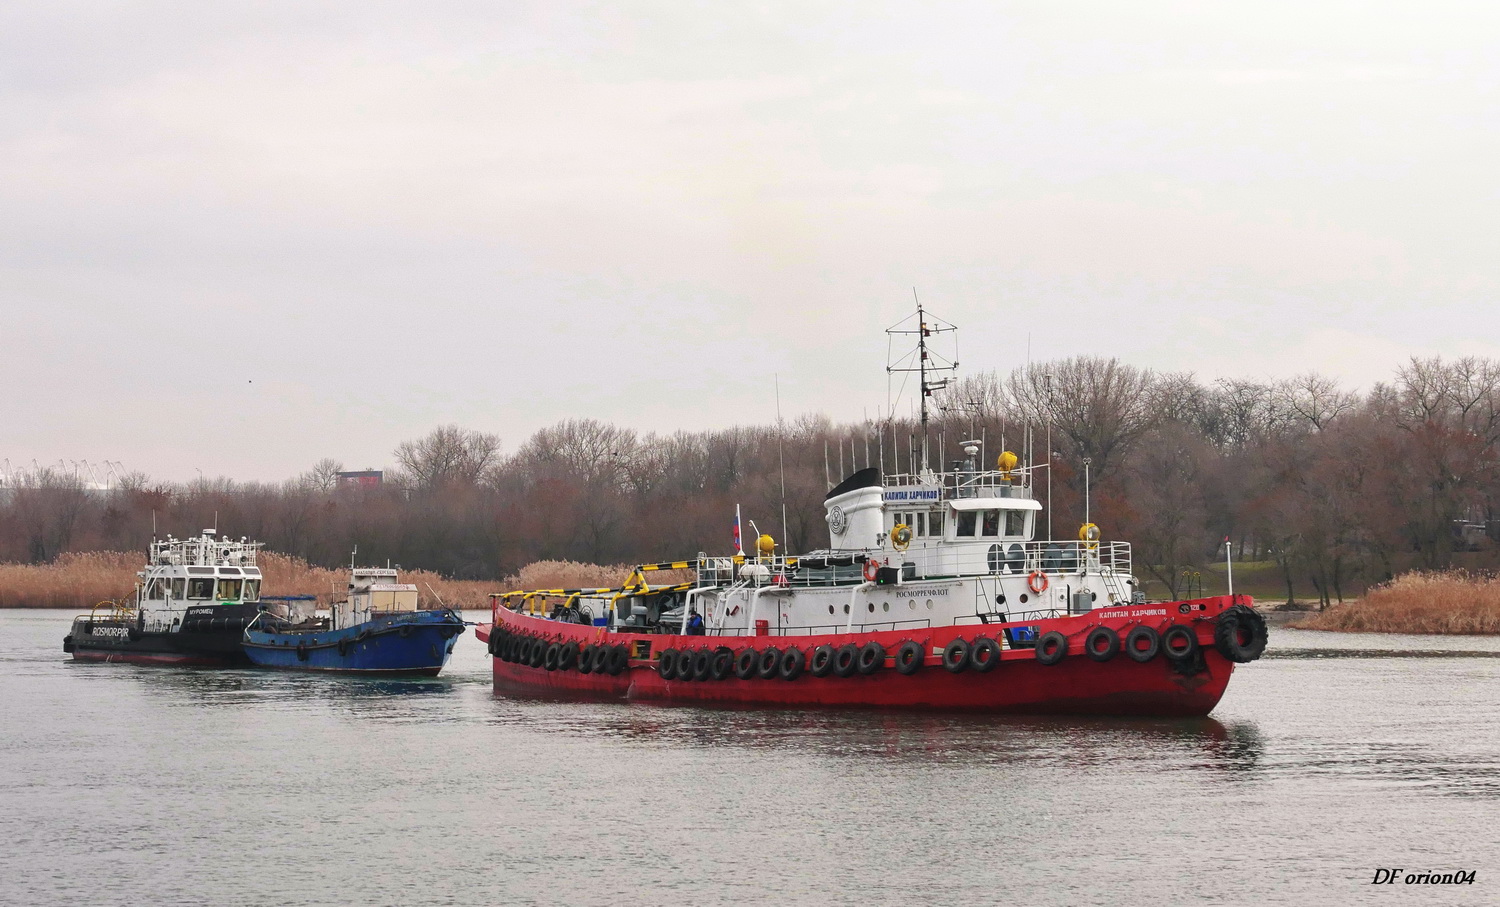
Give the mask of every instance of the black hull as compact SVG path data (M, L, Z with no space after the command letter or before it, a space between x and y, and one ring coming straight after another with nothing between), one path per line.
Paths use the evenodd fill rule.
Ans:
M145 631L138 623L82 617L75 619L71 633L64 640L64 651L78 661L158 665L219 667L247 666L251 664L242 647L244 628L258 611L256 605L218 605L192 608L182 628L164 632Z

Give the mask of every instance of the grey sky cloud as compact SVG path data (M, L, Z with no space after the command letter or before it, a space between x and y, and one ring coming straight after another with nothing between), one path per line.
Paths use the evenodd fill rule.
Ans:
M386 465L396 443L450 420L500 434L511 449L540 425L584 415L658 432L773 419L772 374L780 375L783 410L856 418L885 405L883 327L906 314L914 285L933 308L962 326L965 369L1009 368L1035 359L1091 353L1209 377L1323 370L1355 386L1382 379L1408 354L1500 354L1496 328L1497 12L1478 4L756 4L205 4L10 3L0 15L0 314L5 337L2 459L110 458L163 477L283 478L328 455L354 466Z

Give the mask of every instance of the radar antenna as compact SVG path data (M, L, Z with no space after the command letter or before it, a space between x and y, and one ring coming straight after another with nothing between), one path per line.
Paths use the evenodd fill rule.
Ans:
M929 399L934 392L949 387L955 380L954 375L959 364L957 358L956 326L926 311L913 289L917 312L885 331L889 336L888 377L898 374L917 374L919 378L919 418L925 436L930 420ZM931 341L943 334L953 334L953 354L949 357L935 350ZM897 337L912 336L917 337L915 348L906 350L899 355L895 354Z

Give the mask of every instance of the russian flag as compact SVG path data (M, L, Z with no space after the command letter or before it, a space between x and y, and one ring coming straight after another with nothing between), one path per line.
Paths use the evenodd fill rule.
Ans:
M733 528L733 540L735 548L737 554L743 555L741 530L740 507L736 504L736 513Z

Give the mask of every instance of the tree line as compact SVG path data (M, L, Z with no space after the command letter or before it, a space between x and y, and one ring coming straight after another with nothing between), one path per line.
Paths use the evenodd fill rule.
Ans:
M135 472L102 493L62 470L37 468L0 492L0 560L39 563L71 551L143 550L153 533L187 535L214 524L322 566L345 564L356 547L362 563L396 563L466 579L498 579L533 561L648 562L727 550L737 504L746 520L794 553L827 544L822 495L845 474L865 464L906 472L925 455L936 465L960 459L960 441L983 439L987 460L1009 447L1027 462L1050 465L1054 533L1072 539L1083 519L1086 480L1090 518L1111 538L1134 542L1136 572L1178 595L1190 570L1221 556L1226 538L1238 558L1272 563L1287 593L1329 602L1412 567L1491 566L1500 428L1500 363L1486 359L1413 359L1367 392L1354 392L1315 372L1284 381L1200 380L1191 374L1154 372L1107 358L1077 357L1010 371L969 375L933 397L933 417L925 429L909 417L849 425L810 415L786 423L657 436L590 419L569 419L540 430L508 452L494 435L446 425L398 446L383 485L341 485L339 462L328 458L282 483L237 482L224 478L173 485Z

